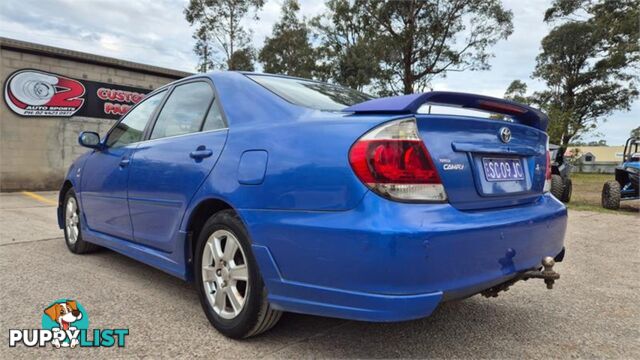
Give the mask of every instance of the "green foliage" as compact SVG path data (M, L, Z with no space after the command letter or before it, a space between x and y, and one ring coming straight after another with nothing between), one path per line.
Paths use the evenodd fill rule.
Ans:
M325 3L328 10L324 15L313 18L310 23L319 38L320 45L318 49L319 61L317 76L324 80L332 80L343 85L356 89L362 90L365 86L370 85L372 81L380 76L380 60L383 50L377 40L376 28L372 26L370 18L365 12L359 1L339 0L330 0Z
M371 84L382 95L386 95L424 91L435 76L443 76L449 71L484 70L490 67L488 61L493 55L488 51L498 40L507 38L512 32L512 13L504 9L499 0L422 0L394 1L372 0L330 0L326 3L329 10L323 17L314 20L320 33L329 73L340 83L357 88Z
M204 28L199 28L193 36L196 40L196 43L194 47L194 51L198 58L198 64L195 71L203 73L215 67L212 57L212 52L210 44L207 37L208 34Z
M488 60L493 56L489 49L501 39L505 39L513 32L512 13L504 8L499 0L427 0L395 1L369 0L360 2L365 14L370 17L377 34L376 38L384 52L382 56L382 73L381 84L386 92L397 94L402 93L407 94L427 89L430 82L435 76L444 76L448 71L485 70L490 68Z
M242 71L253 71L255 70L254 66L255 58L254 50L250 47L245 48L241 49L234 52L229 60L228 64L228 68L230 69Z
M250 57L246 56L252 53L250 46L250 30L246 30L240 23L251 10L258 11L264 4L264 0L190 0L184 12L186 19L192 26L196 26L194 37L197 41L194 50L199 57L198 71L205 71L215 68L237 70L248 67L246 62ZM241 62L236 64L236 60Z
M548 89L534 94L535 101L547 112L551 120L549 131L551 141L566 146L571 140L595 129L598 123L615 110L629 110L632 102L638 95L637 86L640 52L638 41L638 19L640 19L640 0L606 0L597 2L572 0L556 0L544 16L547 21L565 20L554 28L542 41L542 52L538 55L536 67L533 76L545 82ZM574 19L577 13L581 14L581 20Z
M263 64L265 72L270 73L283 74L308 78L312 78L316 70L316 63L317 51L313 49L309 40L310 32L304 20L299 20L297 14L301 8L297 0L286 0L282 7L282 18L274 25L271 37L265 40L265 44L259 54L259 60Z
M579 10L583 10L583 5L588 1L582 0L555 0L550 8L545 12L544 21L546 22L556 20L556 19L566 17L571 15Z
M526 95L527 91L527 84L519 80L514 80L508 87L504 94L504 98L524 104L531 104L532 101L533 100Z
M632 129L630 133L630 137L640 138L640 126L639 126L634 129Z

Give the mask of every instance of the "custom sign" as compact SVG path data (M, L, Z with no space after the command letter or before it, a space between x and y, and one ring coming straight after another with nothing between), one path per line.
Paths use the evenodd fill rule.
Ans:
M15 72L9 76L5 83L4 94L5 102L11 110L21 116L38 117L69 117L75 115L111 119L117 119L124 114L134 105L140 101L151 90L145 89L69 78L57 74L31 69L24 69Z

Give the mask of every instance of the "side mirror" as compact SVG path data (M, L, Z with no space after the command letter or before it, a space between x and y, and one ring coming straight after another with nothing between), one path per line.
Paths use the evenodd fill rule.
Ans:
M89 131L85 131L80 133L78 140L79 144L82 146L94 149L96 149L100 150L102 147L98 133Z

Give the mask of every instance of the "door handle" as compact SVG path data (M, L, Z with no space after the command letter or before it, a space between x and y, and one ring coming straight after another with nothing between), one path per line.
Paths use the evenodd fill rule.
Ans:
M128 166L130 162L130 159L128 158L124 158L120 160L119 166L122 168Z
M193 150L190 154L190 157L194 159L201 159L212 156L213 152L212 150L208 149L198 149L194 151Z

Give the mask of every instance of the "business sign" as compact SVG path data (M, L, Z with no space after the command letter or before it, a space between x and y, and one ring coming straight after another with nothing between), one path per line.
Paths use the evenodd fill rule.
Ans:
M31 69L24 69L12 73L5 82L4 99L9 108L18 115L32 117L60 117L81 116L110 119L117 119L124 114L134 105L143 99L150 90L142 88L131 87L84 80L78 80L47 72Z

